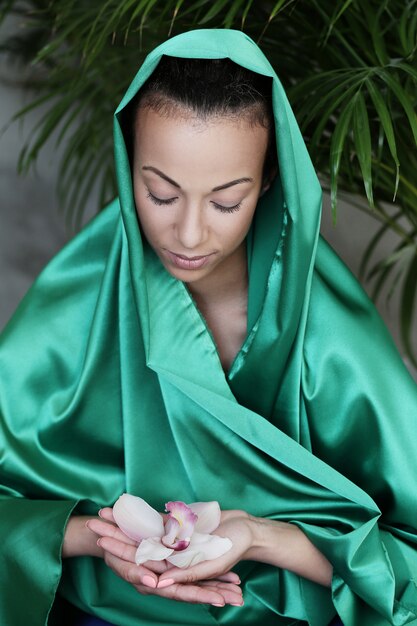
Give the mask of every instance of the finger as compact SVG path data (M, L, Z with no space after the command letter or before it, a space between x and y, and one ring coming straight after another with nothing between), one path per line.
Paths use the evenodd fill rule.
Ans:
M214 587L220 591L223 590L230 591L234 593L238 593L242 597L242 588L238 585L233 584L215 580L208 580L204 581L199 581L198 584L199 585L207 587Z
M200 581L199 585L206 588L209 588L218 592L223 596L224 601L226 604L239 605L239 606L243 605L243 598L242 589L238 585L234 585L229 583L225 583L214 581Z
M106 521L104 521L98 518L94 518L86 521L86 526L93 532L98 535L102 537L110 537L118 540L127 544L137 546L137 542L128 537L116 526Z
M167 563L165 560L161 561L156 561L150 560L142 564L144 565L144 566L157 574L161 574L167 570Z
M192 584L200 580L206 580L219 577L230 571L231 564L227 559L217 558L218 559L204 561L194 566L187 568L180 568L176 567L166 571L160 578L160 584L169 579L176 583Z
M224 596L225 592L216 588L215 586L186 585L177 584L163 589L150 589L138 584L136 587L139 592L146 595L152 594L169 599L190 603L212 604L224 606L226 603Z
M215 577L216 580L233 583L234 584L241 584L241 580L239 576L234 572L230 570L229 572L221 573ZM163 571L167 571L167 576L162 577L162 580L169 578L174 579L170 575L172 572L180 570L176 567L170 564L166 561L164 561L165 566Z
M100 509L98 513L99 517L100 517L105 520L113 523L116 524L113 514L113 511L111 507L105 507L101 509Z
M229 571L222 575L216 577L216 579L220 581L229 582L237 585L241 584L241 580L239 576L234 572L233 571Z
M105 551L104 559L107 565L121 578L135 586L142 586L149 591L156 588L158 581L158 576L149 569L141 565L137 565L120 558L108 551ZM105 541L105 539L103 539L99 541Z
M135 559L137 547L125 543L113 538L109 537L102 537L96 542L102 549L116 557L125 561L136 564Z

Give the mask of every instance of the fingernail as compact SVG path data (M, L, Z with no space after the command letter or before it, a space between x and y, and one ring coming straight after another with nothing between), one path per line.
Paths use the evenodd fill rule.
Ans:
M170 586L175 583L174 579L164 579L160 581L159 582L157 586L159 589L164 588Z
M243 606L244 602L243 601L240 603L231 603L230 602L231 606L236 606L240 607Z
M226 606L224 604L212 603L212 606L218 607L222 607Z
M101 508L98 512L98 516L102 517L101 516L102 510Z
M151 576L145 575L142 579L142 583L146 586L153 588L155 588L157 587L157 583L155 581Z
M97 540L96 544L99 546L101 546L101 538Z

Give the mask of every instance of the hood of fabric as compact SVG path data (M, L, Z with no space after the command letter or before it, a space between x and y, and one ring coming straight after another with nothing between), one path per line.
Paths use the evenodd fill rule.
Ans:
M334 566L332 592L288 571L249 561L238 565L245 592L245 609L172 603L152 595L143 596L112 573L102 559L67 559L59 593L88 612L123 626L239 624L245 626L298 623L323 626L338 612L345 626L403 626L416 623L415 440L416 389L391 345L371 304L348 271L322 241L317 245L320 205L320 189L301 136L278 79L258 47L241 31L193 31L170 40L149 54L115 115L115 148L121 207L116 199L54 258L34 285L0 339L1 458L0 523L8 567L1 579L0 624L26 624L28 611L33 609L33 624L45 624L61 570L60 540L67 517L77 502L79 513L95 514L99 507L112 504L123 491L139 495L156 508L173 498L187 502L219 500L223 509L244 509L255 515L297 524ZM248 241L249 263L248 335L228 374L224 375L214 342L185 285L171 276L141 238L133 197L129 164L120 123L123 110L164 54L189 57L226 58L272 78L280 178L260 200Z
M122 130L122 112L154 70L163 55L179 57L212 59L227 58L248 69L271 78L277 149L280 174L269 191L260 198L248 243L249 271L248 336L229 373L230 382L239 375L241 362L251 353L279 350L279 360L271 358L275 378L283 373L287 358L303 323L303 315L308 299L318 234L321 208L321 190L298 126L282 86L273 68L258 46L242 31L209 29L191 31L168 40L150 53L132 82L115 114L114 126L116 169L128 254L137 305L141 321L148 363L158 365L163 358L164 368L172 369L163 346L159 346L158 327L174 327L170 345L181 347L181 353L185 355L184 342L194 346L196 337L204 335L203 321L199 315L192 312L194 306L185 286L166 272L155 256L143 246L134 202L129 160ZM197 371L195 360L210 355L218 361L215 348L206 341L200 354L196 354L195 347L182 362L184 372ZM269 345L271 314L277 332L273 346ZM149 277L158 274L158 293L154 293ZM262 318L268 318L268 338L262 335ZM172 308L166 305L174 302L177 308L177 318L172 319ZM176 363L174 373L181 375ZM169 320L163 313L170 309ZM183 316L185 309L192 313ZM270 375L266 368L262 375Z

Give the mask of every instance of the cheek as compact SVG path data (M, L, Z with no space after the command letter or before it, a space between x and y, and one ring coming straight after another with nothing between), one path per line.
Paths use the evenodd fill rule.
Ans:
M148 211L144 211L140 210L137 211L140 225L147 239L155 241L160 234L162 229L162 225L156 217L155 215Z
M234 250L238 246L239 246L246 236L251 224L251 219L246 217L240 216L237 220L237 214L231 215L222 215L220 220L217 223L215 231L216 233L216 239L224 250Z
M164 217L164 212L159 209L164 207L151 206L148 198L142 193L135 192L135 204L139 222L142 229L147 238L154 238L163 227Z
M222 216L223 218L232 217L229 223L223 219L223 226L225 235L232 240L239 240L244 238L249 231L253 218L255 210L255 207L251 206L243 210L243 208L230 216Z

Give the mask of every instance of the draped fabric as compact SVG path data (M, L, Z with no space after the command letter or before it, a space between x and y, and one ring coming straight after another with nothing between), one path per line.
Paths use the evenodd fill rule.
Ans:
M258 47L243 32L228 30L195 30L168 40L148 55L115 114L114 133L119 196L56 256L39 277L3 333L0 350L1 456L1 524L0 623L6 626L44 626L57 594L88 613L120 626L207 625L272 626L301 623L324 626L338 614L345 626L379 626L417 624L417 506L416 471L417 391L374 308L350 273L319 235L321 191L306 149L278 77ZM229 58L248 69L271 77L280 175L260 200L248 239L249 291L247 336L227 375L223 372L215 344L185 285L169 275L141 236L133 199L129 163L121 126L123 111L163 55L198 58ZM100 507L112 504L123 491L142 496L160 511L167 500L219 500L221 507L245 509L253 515L296 523L335 567L331 590L269 565L247 561L238 565L246 606L221 608L184 604L140 594L110 571L101 559L86 557L61 560L60 551L65 524L71 512L95 514Z

